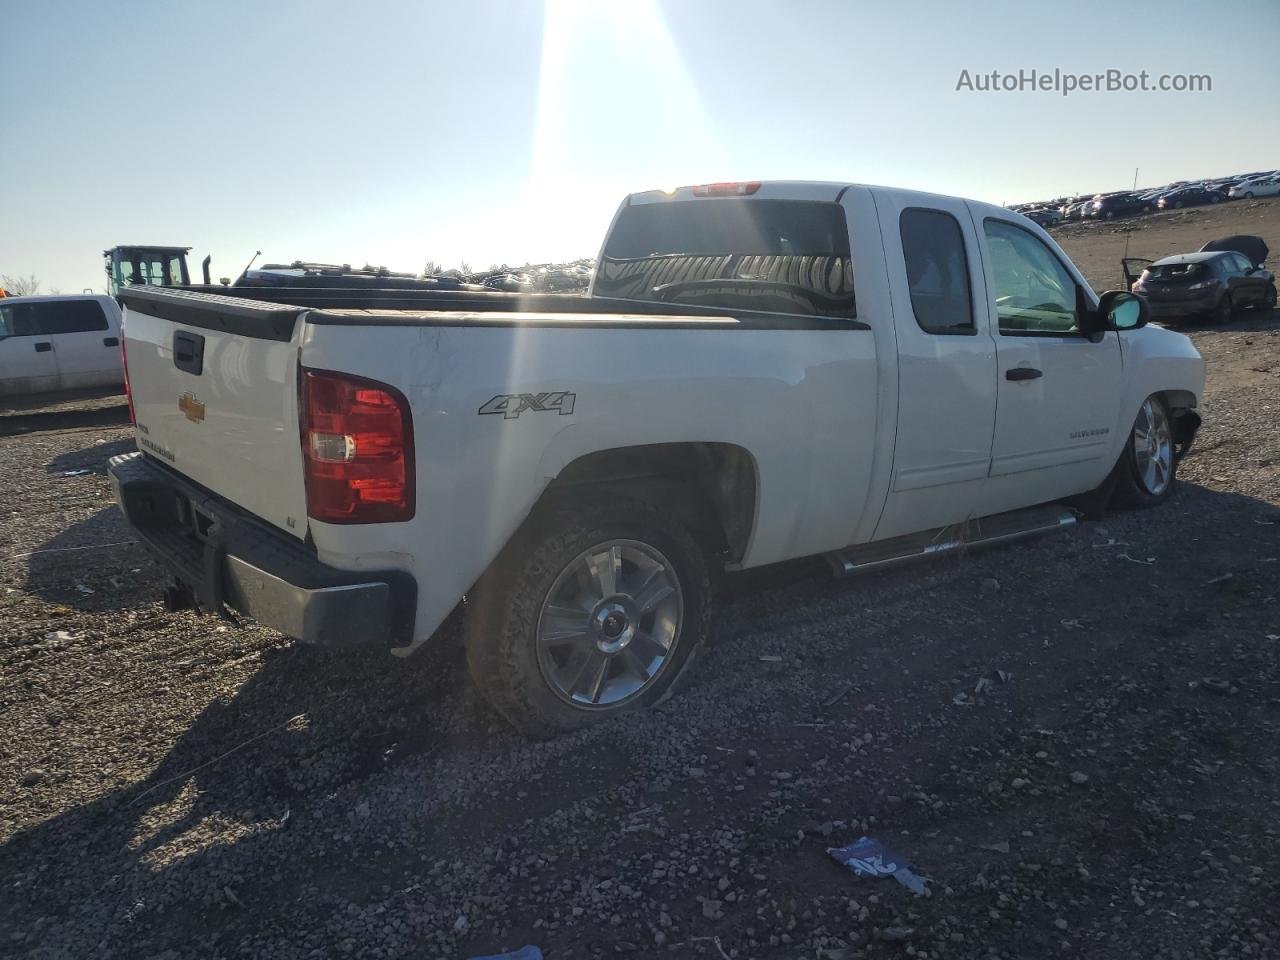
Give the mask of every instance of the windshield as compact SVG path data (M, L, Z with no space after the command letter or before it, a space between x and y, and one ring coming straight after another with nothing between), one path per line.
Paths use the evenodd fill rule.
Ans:
M124 249L114 254L109 262L112 284L117 288L134 285L177 286L189 283L184 253L178 252L128 250Z
M688 201L634 204L622 210L608 239L594 288L597 296L837 317L855 317L853 275L844 210L837 204L828 202L718 198Z

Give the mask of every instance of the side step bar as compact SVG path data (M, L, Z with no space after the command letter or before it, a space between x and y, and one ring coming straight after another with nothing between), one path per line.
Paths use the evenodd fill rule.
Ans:
M845 577L904 564L947 553L996 545L1052 532L1073 525L1077 517L1065 507L1054 504L1003 513L914 534L844 548L824 555L836 577Z

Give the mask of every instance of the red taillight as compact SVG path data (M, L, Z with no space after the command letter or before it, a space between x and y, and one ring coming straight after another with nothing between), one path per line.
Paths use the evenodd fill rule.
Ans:
M129 382L127 358L126 343L123 327L119 332L119 338L124 381L123 386L128 405L130 420L131 424L136 425L136 418L131 390Z
M408 521L416 511L412 420L407 400L398 390L386 384L334 372L303 369L301 391L302 436L308 515L316 520L332 523L367 523Z
M692 186L692 192L695 197L737 196L752 195L760 189L761 181L751 181L749 182L721 182Z

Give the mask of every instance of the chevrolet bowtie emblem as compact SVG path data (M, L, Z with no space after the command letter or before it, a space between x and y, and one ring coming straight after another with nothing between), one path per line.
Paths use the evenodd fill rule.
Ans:
M202 422L205 418L205 404L197 400L192 393L187 393L179 397L178 402L178 407L191 422Z

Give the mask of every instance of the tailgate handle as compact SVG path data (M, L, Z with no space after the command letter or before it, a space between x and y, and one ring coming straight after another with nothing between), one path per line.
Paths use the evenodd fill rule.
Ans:
M52 343L45 341L43 342L36 342L34 345L35 352L50 352L52 349Z
M103 343L105 347L116 347L120 345L117 337L112 336L103 338Z
M204 336L184 331L176 331L173 341L174 364L179 369L198 376L202 373L204 346L205 342Z

